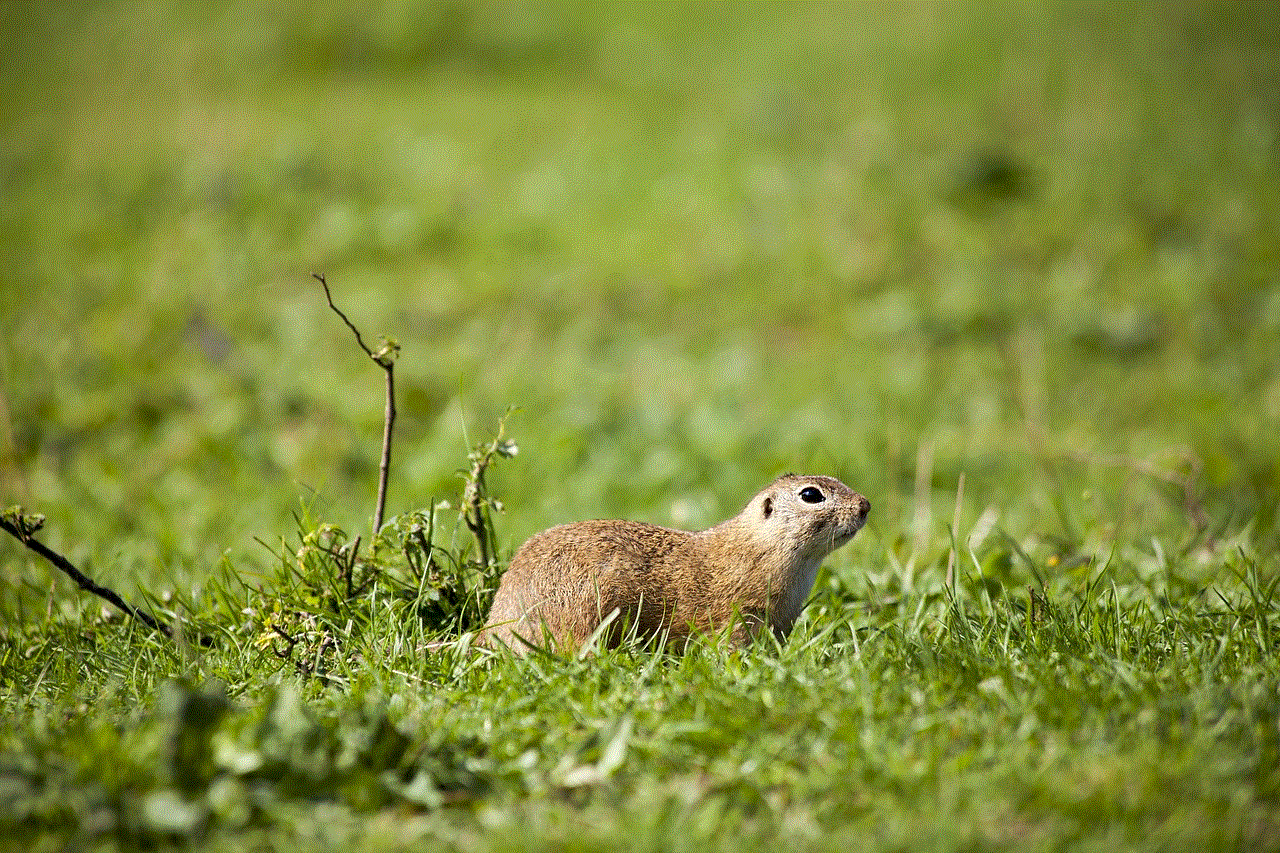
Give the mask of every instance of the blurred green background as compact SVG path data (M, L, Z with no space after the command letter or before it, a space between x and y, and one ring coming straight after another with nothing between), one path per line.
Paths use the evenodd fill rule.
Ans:
M121 587L196 582L224 554L246 571L271 558L252 541L290 533L299 500L317 501L316 515L362 532L373 512L383 385L307 275L321 270L364 335L398 338L400 406L388 514L456 495L467 446L490 434L505 409L522 453L495 473L504 545L565 519L624 515L677 526L704 526L729 514L781 470L834 473L868 495L875 506L869 532L830 561L846 575L899 558L941 555L963 472L962 531L982 515L1050 558L1244 537L1273 552L1280 495L1280 138L1280 16L1274 3L1123 5L397 5L212 3L28 4L0 5L0 495L50 516L48 542ZM6 600L48 592L44 571L8 542L0 545Z

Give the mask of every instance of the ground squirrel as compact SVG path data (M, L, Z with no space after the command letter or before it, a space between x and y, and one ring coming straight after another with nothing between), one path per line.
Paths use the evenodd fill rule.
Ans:
M669 647L682 648L691 633L715 633L727 629L732 642L742 644L766 624L780 640L787 637L810 591L823 558L855 536L871 509L867 499L832 477L785 474L764 488L734 517L701 532L687 532L639 522L612 520L585 521L558 526L534 535L518 549L501 580L481 640L492 645L500 641L522 655L531 643L542 647L548 638L561 649L576 649L609 619L602 645L615 645L630 632L646 641L665 636Z

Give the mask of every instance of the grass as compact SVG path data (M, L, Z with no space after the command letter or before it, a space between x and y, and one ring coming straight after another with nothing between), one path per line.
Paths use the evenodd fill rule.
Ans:
M188 622L175 642L112 616L10 540L0 544L0 698L0 840L32 851L192 845L207 849L743 849L1280 849L1280 679L1277 675L1280 303L1277 21L1270 5L907 7L807 5L690 8L443 5L407 10L224 3L196 9L164 3L2 7L0 74L0 500L46 514L45 540L102 582ZM527 534L563 520L612 515L696 528L724 518L782 469L836 474L872 499L870 526L828 561L792 641L735 652L705 647L679 658L627 650L582 658L490 659L465 647L491 581L459 512L471 448L492 438L506 409L518 452L487 471L499 564ZM322 271L366 339L397 338L399 410L388 510L396 522L347 590L340 547L370 532L382 418L382 380L328 309L310 271Z

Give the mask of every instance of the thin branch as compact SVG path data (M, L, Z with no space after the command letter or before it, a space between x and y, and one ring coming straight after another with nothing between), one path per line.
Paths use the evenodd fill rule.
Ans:
M334 303L324 275L312 272L312 277L321 283L329 306L343 321L355 336L358 344L367 355L384 370L386 378L386 398L382 449L379 468L379 484L373 526L373 534L375 545L377 535L381 528L385 509L387 486L389 476L393 427L396 415L394 400L394 362L400 346L395 342L387 339L376 353L366 345L358 329Z
M358 329L338 307L334 303L324 275L312 272L312 277L321 283L324 289L329 306L344 322L347 326L354 334L359 345L371 359L375 358L373 353L363 341L362 337Z
M379 363L385 370L386 382L383 441L379 470L379 484L376 511L373 530L375 539L381 528L385 505L390 466L392 434L396 413L394 401L394 362L389 361Z
M273 652L278 657L285 660L291 659L293 651L299 639L286 632L278 625L272 625L273 631L288 643L284 652L279 651L273 642L271 646Z
M113 590L99 585L81 572L64 557L34 538L34 533L44 523L41 516L24 515L19 511L12 514L6 511L4 517L0 517L0 527L33 552L42 557L73 579L80 588L104 599L129 616L143 623L155 631L168 633L170 627L149 614L130 605Z

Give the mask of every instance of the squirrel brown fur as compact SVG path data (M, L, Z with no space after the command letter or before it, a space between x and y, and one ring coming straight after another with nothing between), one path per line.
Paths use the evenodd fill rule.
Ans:
M518 549L501 581L480 641L492 645L503 643L522 655L531 646L576 650L604 625L600 644L613 647L629 636L681 648L692 635L726 632L734 644L746 643L765 625L781 640L788 636L814 583L822 559L855 536L871 510L868 500L833 477L785 474L757 493L737 515L704 531L688 532L635 521L598 520L564 524L534 535Z

